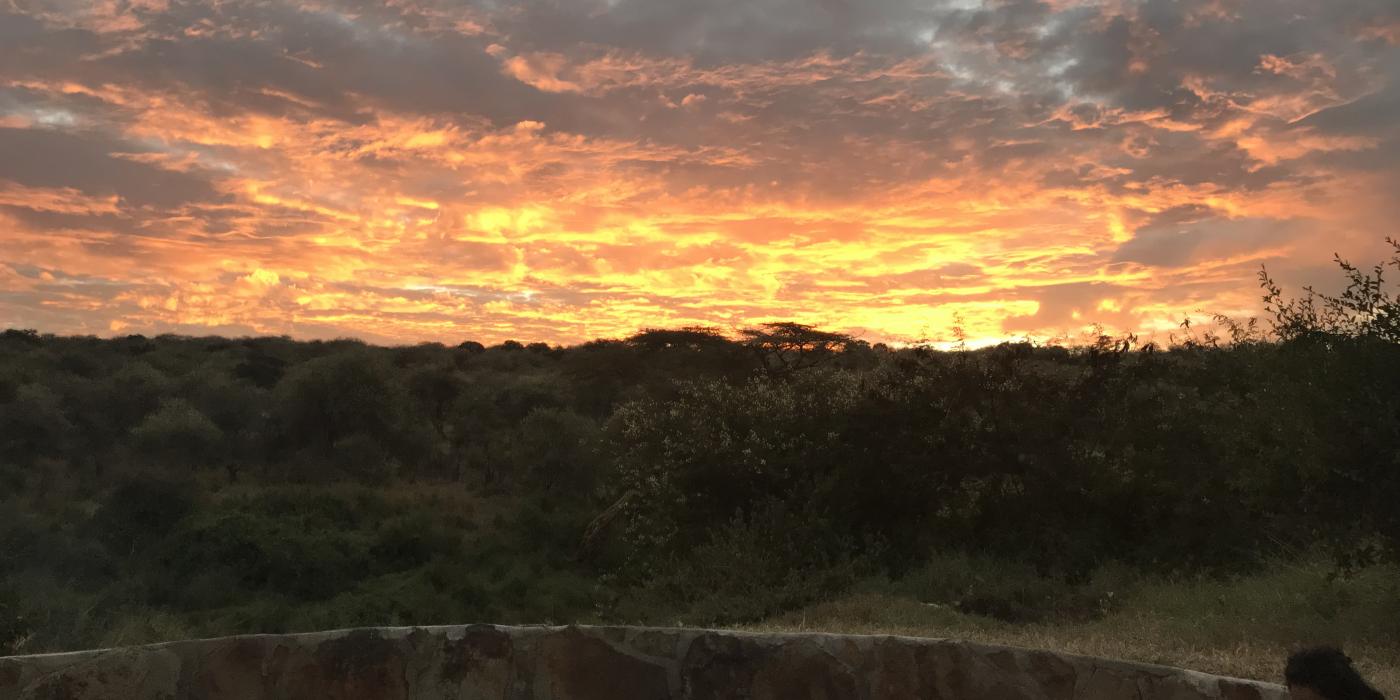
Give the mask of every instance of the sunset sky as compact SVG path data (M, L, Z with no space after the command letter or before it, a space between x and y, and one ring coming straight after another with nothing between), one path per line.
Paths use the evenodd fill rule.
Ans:
M1333 283L1332 252L1374 263L1400 231L1400 12L1398 0L602 0L353 2L0 0L0 325L55 333L352 336L380 343L511 339L563 343L625 335L639 328L794 320L885 341L945 340L957 322L974 341L1075 336L1090 325L1163 337L1186 315L1258 313L1260 263L1290 285Z

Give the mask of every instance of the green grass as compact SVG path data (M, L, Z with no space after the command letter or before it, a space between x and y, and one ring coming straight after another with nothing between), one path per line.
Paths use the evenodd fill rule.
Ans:
M1178 666L1225 675L1280 683L1284 659L1293 647L1321 643L1337 644L1353 657L1366 677L1390 697L1400 696L1400 569L1374 567L1348 579L1331 579L1329 566L1317 561L1300 564L1275 563L1257 574L1223 579L1153 580L1110 571L1076 587L1037 583L990 563L976 564L954 556L896 582L872 582L849 595L744 627L751 630L868 633L954 638ZM1010 622L960 611L969 586L982 598L1004 596L1037 599L1017 592L1032 588L1052 615L1034 622ZM1099 603L1098 613L1086 618L1078 613L1075 597ZM950 572L945 578L936 575L940 568Z

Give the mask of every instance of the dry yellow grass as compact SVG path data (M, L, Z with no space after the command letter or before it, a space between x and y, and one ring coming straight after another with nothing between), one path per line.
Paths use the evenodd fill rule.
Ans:
M745 628L766 631L818 631L951 638L1169 665L1218 674L1280 683L1284 661L1291 650L1305 644L1332 643L1343 647L1369 681L1389 697L1400 698L1400 620L1395 620L1396 571L1375 571L1348 582L1329 581L1323 566L1287 566L1257 577L1225 582L1145 583L1124 594L1109 614L1091 622L1068 623L1012 624L959 612L947 606L925 603L902 593L874 590L819 604Z

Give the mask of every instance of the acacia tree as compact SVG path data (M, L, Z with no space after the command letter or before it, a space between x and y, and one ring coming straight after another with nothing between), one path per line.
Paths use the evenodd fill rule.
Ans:
M850 335L820 330L812 326L793 322L772 322L738 331L743 345L756 355L763 370L772 378L784 378L796 372L818 366L852 345L856 340Z
M700 350L727 345L730 341L717 328L702 326L689 326L675 329L647 328L627 338L627 344L641 349L654 350L681 348Z

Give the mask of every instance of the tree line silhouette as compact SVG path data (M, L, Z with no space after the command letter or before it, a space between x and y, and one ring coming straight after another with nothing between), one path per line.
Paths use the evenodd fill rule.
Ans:
M296 341L283 337L60 337L17 328L0 333L0 629L0 650L50 650L156 636L403 622L690 619L712 623L757 619L831 595L872 574L899 575L944 552L974 553L1027 565L1043 578L1075 583L1109 562L1163 575L1245 572L1270 557L1324 547L1342 571L1400 558L1400 323L1400 302L1383 279L1387 267L1400 266L1400 244L1393 259L1365 270L1338 259L1347 287L1335 297L1308 289L1293 299L1261 269L1266 315L1262 322L1218 318L1210 332L1187 322L1169 344L1103 335L1073 348L1014 343L949 353L922 346L894 348L795 323L767 323L729 335L712 328L648 329L627 338L563 347L517 343L372 347L352 340ZM1028 601L990 601L978 610L1008 617L1036 615Z

